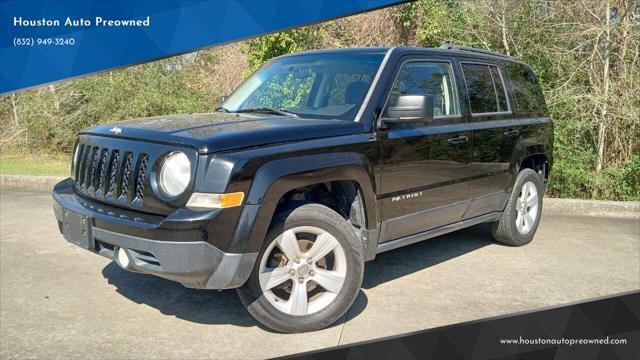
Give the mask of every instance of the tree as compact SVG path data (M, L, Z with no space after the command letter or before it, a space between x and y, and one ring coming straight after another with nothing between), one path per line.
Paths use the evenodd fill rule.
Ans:
M246 51L252 69L255 70L272 58L282 55L314 48L321 38L321 30L317 27L305 27L307 28L295 29L276 33L248 40Z

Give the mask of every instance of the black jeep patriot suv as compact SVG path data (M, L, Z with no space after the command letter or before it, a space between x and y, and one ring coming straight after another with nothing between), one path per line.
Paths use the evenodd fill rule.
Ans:
M160 276L197 289L236 289L243 304L260 323L284 333L323 329L341 317L353 303L363 280L364 262L375 259L376 254L487 221L496 241L516 247L531 242L540 220L543 196L552 162L553 128L546 112L543 96L530 67L505 56L476 49L445 45L438 48L363 48L305 52L273 59L250 77L213 113L154 117L108 125L99 125L80 132L73 156L71 176L53 189L54 212L66 240L114 260L126 270Z

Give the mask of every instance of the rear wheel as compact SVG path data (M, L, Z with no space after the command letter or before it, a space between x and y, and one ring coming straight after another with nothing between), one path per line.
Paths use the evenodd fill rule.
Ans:
M324 328L334 322L343 315L354 302L360 288L363 276L363 252L361 243L349 223L336 212L325 206L317 204L306 204L277 216L269 232L252 274L246 284L237 290L242 302L253 317L265 326L281 332L301 332Z
M502 243L514 246L521 246L527 244L533 239L539 223L541 215L544 186L540 175L531 169L523 169L518 175L510 198L501 217L498 221L491 224L491 231L495 240Z

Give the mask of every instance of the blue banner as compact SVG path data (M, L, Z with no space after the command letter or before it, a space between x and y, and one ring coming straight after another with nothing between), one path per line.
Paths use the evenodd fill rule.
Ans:
M6 93L64 79L149 61L196 50L201 48L362 12L402 2L397 0L307 0L152 1L71 1L23 1L3 1L0 6L0 19L3 31L0 37L0 93Z

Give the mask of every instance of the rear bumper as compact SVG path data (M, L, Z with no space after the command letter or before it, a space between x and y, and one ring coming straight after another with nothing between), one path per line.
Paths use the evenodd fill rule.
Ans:
M101 223L108 222L110 216L103 212L98 212L95 207L80 198L70 190L72 185L69 179L55 185L53 192L54 210L60 229L67 240L108 258L113 259L122 267L130 271L150 274L182 283L185 287L205 289L225 289L239 287L249 278L258 253L227 253L205 241L180 241L188 231L181 231L195 227L192 221L185 221L184 226L172 226L173 230L163 230L163 240L153 239L117 232L96 226L96 218ZM118 260L118 251L123 251L129 261L123 262ZM112 221L122 226L122 220L116 217ZM81 222L74 222L74 218L81 219ZM142 226L153 227L150 223ZM133 226L130 232L135 233ZM69 230L69 226L77 228ZM83 238L79 242L78 237Z

